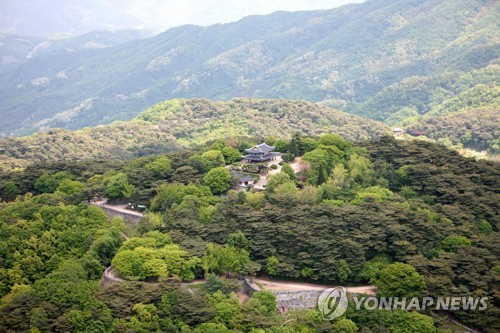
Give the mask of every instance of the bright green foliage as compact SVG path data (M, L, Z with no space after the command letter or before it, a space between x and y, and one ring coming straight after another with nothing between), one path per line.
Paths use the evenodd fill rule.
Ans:
M122 319L115 321L114 326L115 330L120 331L143 333L156 332L160 333L162 331L160 327L160 319L157 313L157 308L152 304L146 304L138 303L133 306L134 315L128 320Z
M450 235L441 241L441 247L444 251L451 252L456 252L461 248L471 246L471 242L467 237L458 235Z
M134 196L136 189L136 187L135 186L127 182L123 184L123 187L122 194L124 198L130 199Z
M234 327L238 326L241 321L242 317L240 303L235 293L226 298L220 300L215 304L215 308L217 312L215 319L216 322L224 323L227 327Z
M153 161L145 165L144 168L151 171L158 177L165 178L169 176L169 175L172 171L172 161L166 156L160 156Z
M267 177L268 182L266 188L271 193L277 189L280 185L287 184L292 184L295 188L295 184L291 181L290 177L287 173L281 172L278 173Z
M391 326L391 332L398 333L432 333L437 332L432 318L426 315L417 312L401 311L397 311L393 317L393 322Z
M342 283L346 282L349 278L351 274L351 270L346 260L342 259L338 261L336 269L337 278L340 283Z
M160 248L154 247L151 243L149 247L139 246L130 249L130 242L134 240L132 239L125 243L123 248L119 250L112 262L113 266L124 278L144 280L150 278L165 278L176 275L180 277L184 280L192 280L194 277L193 271L196 267L198 263L198 258L188 258L188 253L175 244L167 244Z
M335 146L327 146L321 145L315 149L309 152L305 153L302 159L310 163L313 169L319 169L320 165L322 166L325 171L329 171L337 161L339 161L343 153Z
M355 277L363 283L374 283L384 290L406 296L419 290L428 295L445 295L451 290L459 290L465 295L484 295L493 299L496 291L494 282L499 270L495 254L497 229L495 177L498 172L496 164L466 159L439 146L425 142L398 141L385 138L341 151L326 182L318 188L310 183L315 174L309 169L300 174L299 188L289 179L275 187L273 192L247 193L230 191L227 196L217 198L205 187L167 183L162 203L169 207L160 215L149 215L131 231L142 236L125 242L120 251L129 251L133 260L128 261L142 267L148 279L157 280L155 275L169 277L153 283L127 281L100 287L98 282L104 269L108 267L122 241L123 221L109 222L99 207L61 205L75 195L61 192L32 196L34 182L45 173L49 175L66 168L75 174L75 179L99 193L112 177L123 171L127 173L129 183L136 186L136 195L146 202L151 198L155 180L143 166L155 159L151 157L112 166L95 162L43 165L22 172L0 176L0 187L11 180L18 184L19 200L0 205L0 290L6 294L0 303L0 331L91 331L100 332L141 330L142 324L156 323L156 315L161 332L189 332L196 329L216 329L246 332L265 330L272 332L334 332L333 323L325 321L315 311L299 311L280 316L270 314L263 301L253 298L240 305L230 292L237 289L233 281L207 275L209 286L191 285L178 287L170 268L180 270L178 263L184 259L198 262L188 271L201 273L201 265L192 255L201 256L206 252L202 268L214 267L222 272L236 268L238 275L249 276L260 270L259 263L271 274L295 279L300 278L337 282L344 279L350 284ZM363 331L433 331L432 318L387 311L355 311L351 309L344 315ZM498 331L498 308L492 302L485 311L453 312L459 319L488 333ZM348 161L356 154L370 161L370 180L352 179ZM388 190L406 194L402 197L390 194L381 201L367 197L357 205L352 204L358 193L370 193L374 187L382 192ZM180 152L168 155L176 169L192 163L191 156L197 152ZM417 268L419 273L407 269L389 270L392 259ZM133 311L134 304L153 305L157 310L149 311ZM456 241L443 242L451 235L466 235L471 242ZM297 149L304 149L307 138L296 140ZM206 243L223 244L209 253ZM145 260L134 260L135 252L144 253ZM444 252L442 242L451 249L458 252ZM202 174L197 172L193 181L198 181ZM421 289L424 275L427 289ZM144 330L156 331L156 324ZM135 316L136 326L129 326ZM327 152L330 146L320 145ZM372 258L375 253L387 253Z
M85 184L79 181L74 181L68 178L63 180L62 180L57 188L56 192L60 192L66 195L71 194L76 194L82 192L83 190L86 186Z
M290 178L290 180L295 181L297 180L297 177L294 170L293 169L289 164L285 163L282 166L281 172L287 173Z
M339 150L344 151L348 149L352 146L349 142L341 138L339 135L335 134L325 134L321 135L318 142L320 145L329 146L336 146Z
M0 210L0 256L3 264L0 270L0 292L3 296L15 284L29 284L44 277L58 267L63 260L86 258L90 261L97 260L98 271L104 268L99 262L105 265L107 258L112 257L121 243L121 239L116 228L109 221L104 213L98 207L78 206L67 206L63 204L48 206L36 203L36 197L25 196L22 201L13 202ZM94 270L90 270L84 274L94 275Z
M106 196L111 199L125 197L125 195L130 195L133 188L128 182L128 176L124 173L117 173L116 175L112 176L107 180L107 184L105 192Z
M373 258L365 262L357 277L358 280L363 280L369 283L373 283L381 270L391 263L391 260L389 256L385 254L378 254Z
M157 195L153 199L151 202L150 209L154 211L158 210L163 211L171 208L173 204L181 204L184 198L189 195L195 196L203 200L211 195L210 189L208 187L192 185L187 185L172 183L163 184L156 188Z
M80 307L84 307L97 302L92 294L97 291L99 287L97 282L87 280L87 273L78 260L71 259L61 262L57 269L50 273L45 277L36 281L33 286L33 294L38 297L46 301L60 306L65 305L72 305Z
M369 186L372 182L372 174L373 174L371 162L365 157L357 154L354 154L350 156L348 163L349 175L352 181L359 185L364 187Z
M327 178L327 173L322 164L320 164L317 171L317 176L316 185L319 186L325 182Z
M266 263L266 270L268 274L273 275L277 275L278 273L278 269L279 261L275 256L271 256L267 258Z
M226 168L222 167L212 168L205 176L204 179L205 183L211 190L213 194L219 194L229 189L231 184L231 174Z
M313 272L312 268L308 267L304 268L300 271L300 276L304 278L309 278L313 273Z
M231 332L224 324L208 323L204 323L200 325L191 332L195 333L231 333Z
M384 122L391 126L396 126L401 124L402 123L407 119L419 116L418 110L414 107L403 107L398 111L390 115Z
M231 164L237 162L241 160L242 155L239 150L236 149L228 146L229 147L224 147L221 151L224 158L226 164Z
M213 272L218 274L233 273L240 273L250 262L249 254L246 250L227 245L222 246L220 245L209 243L207 246L207 250L203 256L201 265L206 274Z
M251 193L247 193L245 198L247 204L254 208L258 208L263 201L264 197L264 192L257 192L253 193L249 192Z
M156 230L157 230L162 226L163 222L163 217L162 213L148 212L139 222L137 229L140 234L144 234L151 231Z
M490 223L487 221L483 219L477 223L477 228L481 234L490 235L493 231L493 229Z
M350 202L353 204L357 204L371 200L378 202L382 202L394 195L389 189L378 186L372 186L361 190L357 192L355 198Z
M331 173L327 181L319 187L321 196L324 199L336 199L342 197L345 192L349 187L348 182L348 173L343 164L337 164Z
M201 161L203 165L205 171L209 171L212 169L219 167L223 167L226 163L222 152L218 150L211 150L206 152L201 155Z
M336 332L341 333L353 333L358 332L358 328L355 323L351 320L350 319L342 318L335 322L334 326L333 326Z
M206 224L211 222L214 214L217 212L217 208L214 206L208 205L210 206L204 206L199 208L198 213L198 221L203 224Z
M380 271L377 279L375 283L378 289L378 295L385 297L420 297L426 288L424 277L419 274L412 265L397 262L388 265Z
M258 300L265 310L263 315L271 316L276 313L277 305L276 297L271 291L261 290L260 291L256 291L252 296L253 299Z
M73 175L66 171L61 171L52 175L44 174L39 177L35 183L35 189L42 193L52 193L56 190L63 180L68 179L74 179L74 175Z

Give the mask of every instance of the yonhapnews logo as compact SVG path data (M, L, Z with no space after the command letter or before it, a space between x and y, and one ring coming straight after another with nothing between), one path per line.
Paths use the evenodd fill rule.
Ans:
M370 311L377 310L416 310L418 311L427 309L436 310L457 311L462 310L483 311L487 309L488 305L488 297L426 297L421 298L415 297L409 298L387 297L364 296L358 297L353 295L352 299L355 305L354 309L358 311L362 309ZM324 290L319 296L317 301L317 305L325 320L331 320L340 317L346 312L348 305L347 293L345 287L336 287Z
M344 314L348 306L347 292L344 287L337 287L331 288L325 290L319 295L317 303L319 311L322 313L324 319L328 320L332 320Z

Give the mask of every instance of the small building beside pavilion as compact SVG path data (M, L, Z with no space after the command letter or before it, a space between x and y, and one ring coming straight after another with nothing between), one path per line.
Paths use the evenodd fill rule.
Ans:
M273 152L276 146L270 146L265 143L260 144L245 150L247 154L241 158L246 162L267 162L276 159L281 154L278 152Z

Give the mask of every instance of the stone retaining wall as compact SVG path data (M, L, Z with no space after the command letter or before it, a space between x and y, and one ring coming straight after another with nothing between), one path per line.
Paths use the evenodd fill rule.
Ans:
M275 294L278 306L278 308L291 309L305 309L316 308L317 300L322 291L314 290L303 290L305 291L281 292L277 291L272 293Z
M243 292L249 296L250 297L252 297L253 293L260 290L260 287L250 280L245 278L242 284L243 288Z

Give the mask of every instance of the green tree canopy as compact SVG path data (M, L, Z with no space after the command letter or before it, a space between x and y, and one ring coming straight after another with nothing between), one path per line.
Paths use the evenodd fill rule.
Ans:
M212 169L205 175L204 179L205 183L211 190L215 194L219 194L229 189L231 184L231 174L226 168L222 167L218 167L213 169Z
M426 288L424 277L417 272L413 266L403 263L397 262L388 265L380 271L379 275L375 283L378 289L378 295L385 297L420 297Z

